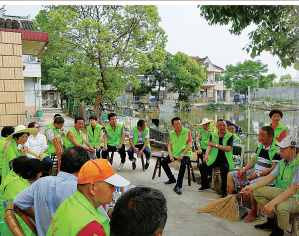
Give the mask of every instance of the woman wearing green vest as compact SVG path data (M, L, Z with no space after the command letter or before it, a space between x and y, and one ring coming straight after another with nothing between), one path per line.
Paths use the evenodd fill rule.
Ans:
M264 213L267 218L266 223L255 225L255 229L272 231L271 236L284 236L284 231L290 231L289 221L290 213L299 213L299 162L298 158L299 144L297 134L287 136L282 142L281 142L276 145L280 147L280 155L283 159L278 163L272 172L258 181L246 187L242 190L245 195L253 192L254 197L260 208ZM275 180L275 184L274 187L264 186ZM277 217L278 224L274 218L274 213Z
M13 203L13 200L18 193L27 188L34 182L39 179L41 175L41 171L43 170L44 166L44 164L40 161L36 159L31 159L27 161L26 161L23 168L22 175L21 177L18 176L13 178L8 184L4 192L4 200L8 203ZM35 235L23 220L19 216L15 214L26 236L31 236ZM5 221L3 228L2 234L6 236L12 236L14 235L9 228L6 222Z
M56 118L55 117L54 122L49 125L45 130L44 135L46 136L48 147L48 151L50 155L55 155L56 153L55 147L53 141L54 137L61 137L63 144L64 147L65 145L66 136L65 138L66 133L63 128L62 128L65 122L64 118L60 116L57 116L59 114L56 114Z
M285 127L279 123L283 115L282 111L278 109L273 109L269 114L269 116L272 122L271 123L269 126L271 126L274 130L274 136L278 142L280 142L286 137L287 133L286 127Z
M1 130L0 145L0 182L1 184L2 169L4 154L4 152L7 147L10 143L5 140L7 137L13 133L14 133L14 128L11 126L6 126Z
M27 128L23 125L19 125L15 127L15 132L8 137L7 136L6 141L11 142L9 146L6 149L4 153L3 163L2 170L2 177L3 179L7 176L10 171L10 167L11 161L20 156L25 156L28 149L28 147L24 146L29 136L29 135L33 134L37 132L37 128Z
M5 190L7 186L14 177L22 175L23 167L25 164L25 162L29 160L29 158L25 156L23 156L16 158L12 163L12 169L6 177L1 184L0 189L0 200L3 201L4 197L4 190ZM0 221L3 222L5 221L5 209L3 204L0 204Z
M287 133L286 127L285 127L279 123L283 115L282 111L278 109L274 109L270 111L269 116L272 122L270 123L272 124L268 125L274 129L274 136L278 142L280 142L286 137ZM260 143L260 140L259 141Z
M203 162L203 159L206 153L206 150L208 146L210 135L211 133L215 131L214 127L213 126L215 123L216 122L207 118L203 118L202 123L201 123L196 127L199 128L199 132L198 139L199 139L198 146L197 156L201 159L201 162Z
M89 121L90 125L87 127L87 131L86 138L89 142L90 144L96 151L97 158L100 158L101 156L101 150L104 146L104 140L103 138L104 134L102 130L102 126L97 123L97 117L95 116L91 116L89 117Z

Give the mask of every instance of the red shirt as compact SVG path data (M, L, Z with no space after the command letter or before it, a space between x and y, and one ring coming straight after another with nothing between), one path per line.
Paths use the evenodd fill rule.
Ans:
M77 235L78 236L106 236L106 234L103 227L97 222L95 220L84 227Z

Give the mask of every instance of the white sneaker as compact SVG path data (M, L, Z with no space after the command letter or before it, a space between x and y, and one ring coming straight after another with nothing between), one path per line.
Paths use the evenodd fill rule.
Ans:
M118 168L119 171L121 171L124 165L124 163L120 163L119 167Z

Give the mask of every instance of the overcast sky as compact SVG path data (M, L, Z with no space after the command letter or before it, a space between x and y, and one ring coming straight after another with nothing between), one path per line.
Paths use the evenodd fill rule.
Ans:
M268 74L275 73L279 79L281 75L291 74L293 78L299 77L299 72L292 68L285 69L277 67L278 57L274 57L269 53L265 52L260 56L253 59L243 49L249 41L247 34L255 28L255 26L251 26L244 30L240 36L231 35L228 30L230 26L209 26L206 20L200 17L200 10L195 3L177 2L171 2L172 5L165 5L166 3L161 3L157 2L158 6L158 10L161 18L160 26L164 29L168 37L168 41L165 49L172 54L175 54L179 51L191 56L198 56L201 58L208 56L212 63L224 69L230 64L235 65L239 62L243 62L246 60L261 60L263 64L268 64ZM37 2L26 2L27 5L10 5L13 4L18 4L20 3L6 2L5 8L6 10L6 15L11 15L26 16L30 14L32 19L35 17L42 8L40 5L36 5ZM188 5L181 5L183 4L190 4Z

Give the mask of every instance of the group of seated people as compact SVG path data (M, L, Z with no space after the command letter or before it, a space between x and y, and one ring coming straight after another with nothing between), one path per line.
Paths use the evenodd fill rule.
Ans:
M210 186L208 177L211 173L212 169L216 167L220 167L221 183L221 190L223 198L234 192L236 186L240 186L240 178L242 186L250 185L243 189L244 194L250 194L251 198L252 207L249 213L244 219L245 222L251 222L256 219L258 215L257 208L258 204L268 218L266 223L254 226L256 229L269 230L273 231L270 236L279 235L283 235L284 230L289 230L288 219L290 213L299 211L297 191L299 178L299 164L297 156L299 146L298 134L293 134L287 137L287 131L285 127L279 123L284 114L278 109L273 109L269 114L271 121L271 125L262 127L259 133L259 144L252 158L241 171L233 171L235 168L232 152L233 145L240 143L240 139L235 135L235 125L230 122L228 124L224 119L220 119L216 122L204 118L198 127L200 136L197 154L200 160L199 169L201 176L201 186L198 191L203 192L210 189ZM191 155L192 140L190 130L182 127L180 117L174 117L171 122L174 129L170 132L170 136L168 148L168 156L162 160L161 164L168 178L165 184L177 183L173 189L178 194L182 194L181 188L185 170ZM176 159L181 162L179 173L177 179L173 175L168 165ZM273 209L278 219L278 224L274 221L273 214ZM269 187L259 188L266 185L272 187L268 194ZM216 123L216 132L212 125Z
M9 203L14 203L35 221L38 235L124 235L162 235L167 217L167 211L166 200L163 194L158 190L147 187L136 187L128 191L118 199L110 219L102 206L112 202L115 187L126 187L130 182L115 173L105 155L114 144L118 145L119 150L124 149L123 140L123 127L116 123L116 114L112 113L110 117L110 123L115 122L105 129L97 123L95 115L89 118L90 124L87 128L87 139L83 137L82 129L84 125L84 119L80 117L75 118L74 127L67 132L63 129L64 121L61 115L56 114L53 121L46 129L44 135L39 133L40 126L34 122L30 123L27 128L22 125L15 127L4 127L1 132L0 147L2 178L0 189L0 200ZM129 155L133 161L133 154L138 146L140 155L145 152L148 166L150 157L148 138L148 130L144 121L140 120L136 127L132 127L130 139L131 147ZM61 157L61 169L57 176L49 176L49 171L52 167L52 161L50 157L56 153L53 141L55 137L60 137L65 149ZM1 221L5 222L2 233L4 235L14 235L5 221L5 205L0 204ZM34 235L32 231L20 217L16 216L25 235ZM132 214L136 216L136 220L132 220ZM140 225L134 224L137 219ZM148 221L152 222L149 228ZM102 160L100 153L102 149ZM147 218L142 217L147 214Z

